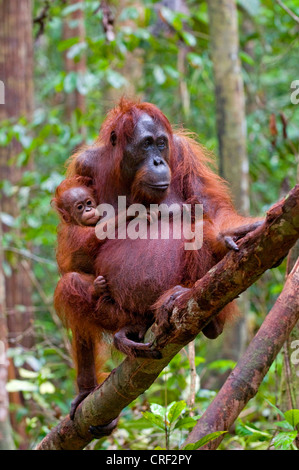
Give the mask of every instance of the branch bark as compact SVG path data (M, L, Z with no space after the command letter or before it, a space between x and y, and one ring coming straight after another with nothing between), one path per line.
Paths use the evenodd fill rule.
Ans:
M168 329L157 336L157 348L161 349L162 358L158 360L126 358L120 366L110 374L106 381L82 402L77 411L74 422L67 417L56 426L43 440L38 446L37 450L83 449L92 439L89 429L89 425L105 425L118 416L121 410L148 388L171 359L184 346L196 337L201 330L226 304L230 302L257 280L266 270L274 266L281 258L285 257L290 249L299 237L299 184L289 194L286 199L276 204L269 210L265 222L260 228L246 236L241 243L239 252L229 252L224 259L210 270L203 278L197 281L192 289L178 299L169 318ZM157 325L153 325L152 331L157 330Z
M262 381L284 343L299 319L299 258L287 279L284 289L263 323L257 334L250 344L247 350L232 372L216 397L193 429L184 445L196 442L209 433L217 431L228 431L249 400L255 396ZM201 448L201 450L213 450L218 447L224 436L223 435Z

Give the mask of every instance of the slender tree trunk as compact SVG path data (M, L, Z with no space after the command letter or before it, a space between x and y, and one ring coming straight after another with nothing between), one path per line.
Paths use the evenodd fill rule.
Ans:
M176 115L177 123L181 120L186 122L190 117L190 109L191 105L190 100L190 96L187 84L187 62L186 58L187 54L190 49L181 38L177 44L178 48L177 63L177 69L179 73L178 94L179 92L178 100L180 103L180 111L182 115ZM190 12L186 0L161 0L159 3L159 7L165 7L176 13L180 13L190 17ZM173 34L174 30L172 26L169 25L160 10L154 31L157 36L161 36L161 30L165 35L169 34Z
M6 355L7 343L7 335L6 318L5 314L6 310L5 305L5 278L3 268L3 256L2 247L0 243L0 450L13 450L14 446L12 438L12 432L10 424L10 419L8 409L8 395L6 390L6 386L8 374L8 360ZM0 239L2 239L2 235L1 224L0 225Z
M0 41L1 45L0 58L0 80L4 83L5 91L5 104L0 105L0 121L11 119L14 123L19 117L23 116L30 120L33 109L33 53L31 0L0 0ZM5 277L7 320L9 336L9 345L14 347L21 344L24 348L30 348L33 344L31 282L23 268L17 255L9 260L11 268L11 275ZM7 180L13 185L17 186L25 169L31 168L30 164L25 167L16 166L16 158L22 149L20 142L14 139L5 147L0 147L0 168L1 180ZM15 218L19 215L17 197L8 198L2 193L1 198L1 211L9 214ZM10 229L3 223L3 233ZM13 236L18 235L15 228ZM17 306L24 307L20 310ZM15 369L10 367L10 371Z
M208 6L210 30L211 54L213 63L215 86L217 131L219 144L220 174L229 182L236 208L244 215L249 215L248 162L246 146L246 123L244 90L239 57L239 42L237 8L235 0L208 0ZM247 337L247 328L245 314L249 309L249 300L248 295L246 291L238 301L239 308L243 316L224 332L223 339L222 356L235 360L239 358L245 348Z
M65 20L63 26L63 36L64 40L72 38L79 38L79 44L85 42L85 32L84 13L83 9L79 7L69 15ZM73 91L66 94L66 115L67 119L71 119L73 112L77 109L84 113L86 108L85 103L85 96L76 89ZM65 71L68 73L74 72L79 75L83 76L86 71L86 58L85 53L81 53L79 58L72 58L68 56L68 51L65 52ZM69 2L71 5L82 4L82 0L72 0Z
M33 109L33 53L31 7L31 0L0 0L0 39L1 43L0 66L0 76L5 86L5 104L0 106L0 121L8 119L17 119L22 116L30 119ZM31 305L31 288L30 281L20 268L19 261L15 260L11 276L6 278L6 306L9 311L8 322L10 337L23 335L22 344L27 347L32 346L33 340L31 334L22 334L31 328L32 318L30 309ZM17 185L21 178L25 168L12 164L22 149L19 142L13 140L7 147L0 147L0 160L1 178ZM1 195L1 210L17 218L18 214L17 201ZM26 312L18 313L16 308L17 304L30 307ZM2 230L8 231L5 225Z
M124 85L119 88L108 87L104 102L106 111L116 104L122 96L133 98L137 96L142 100L142 94L138 88L144 72L143 66L144 58L144 51L140 48L136 48L132 51L127 51L125 60L123 66L117 70L124 77L125 81ZM116 31L119 27L122 29L128 27L135 31L138 26L135 20L128 19L122 20L120 18L121 12L127 8L135 8L139 13L141 19L144 10L142 2L139 0L122 0L122 2L114 2L111 0L101 1L101 7L103 15L103 25L106 36L106 42L108 43L115 38ZM108 24L110 28L106 28Z
M230 183L237 208L245 214L249 213L248 190L248 163L246 147L246 123L244 90L239 57L239 43L237 9L235 0L208 0L208 5L210 28L211 54L213 63L215 84L217 123L217 130L219 142L220 166L221 173Z

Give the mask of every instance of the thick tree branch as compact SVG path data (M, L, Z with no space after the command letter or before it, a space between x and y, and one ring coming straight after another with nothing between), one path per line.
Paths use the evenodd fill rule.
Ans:
M266 318L257 334L250 344L247 350L230 375L212 403L208 408L188 437L184 445L196 442L210 432L228 430L250 399L255 396L262 381L286 339L289 335L299 319L299 258L289 276L281 294ZM222 436L206 445L200 450L211 450L217 448L224 436Z
M285 257L290 249L299 237L299 184L290 193L285 200L276 204L269 210L265 222L260 228L246 236L240 245L238 252L231 252L219 263L210 270L203 278L196 282L193 288L176 301L172 314L170 312L165 333L159 334L157 346L162 351L162 359L158 360L126 358L120 366L110 374L106 381L82 402L77 411L74 422L66 418L48 434L38 446L38 450L57 449L83 449L92 439L89 429L89 425L105 425L117 417L121 410L148 388L171 359L185 345L193 339L201 330L224 306L235 298L252 284L268 269L274 266L281 258ZM153 331L158 327L154 326Z

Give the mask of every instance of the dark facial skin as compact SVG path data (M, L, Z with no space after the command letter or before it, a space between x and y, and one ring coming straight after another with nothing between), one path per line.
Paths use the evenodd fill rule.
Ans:
M81 187L75 187L66 191L63 195L63 203L66 210L70 213L72 220L76 222L78 225L89 226L95 225L99 221L99 216L96 212L97 205L93 196L92 192L89 188Z
M142 200L148 199L152 202L159 202L165 197L171 180L171 174L169 166L169 141L167 132L161 124L155 123L153 119L145 113L137 123L132 141L126 146L122 164L122 175L128 186L137 184L142 193Z

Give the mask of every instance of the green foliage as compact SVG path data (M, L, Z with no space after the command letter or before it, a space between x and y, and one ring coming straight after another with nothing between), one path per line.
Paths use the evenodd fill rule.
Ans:
M156 404L152 404L149 411L144 412L143 415L149 422L160 429L164 431L165 435L165 449L169 449L169 442L171 433L173 429L182 427L187 424L190 429L190 422L193 421L193 425L195 425L196 421L189 418L188 422L182 420L178 421L178 419L187 406L185 401L173 402L166 407Z
M151 411L144 412L143 415L150 423L164 432L165 438L165 447L161 447L159 446L154 449L158 450L169 450L170 439L172 432L176 429L184 429L190 431L195 425L197 421L193 418L191 416L179 419L180 415L187 410L187 405L183 400L178 402L173 402L166 407L160 405L154 404L150 407ZM182 448L184 450L196 450L213 440L226 433L225 431L210 433L195 443L189 444Z
M298 434L299 428L299 410L289 410L284 413L268 400L266 400L276 415L277 420L273 423L268 423L255 425L251 423L244 423L239 419L236 425L236 436L235 440L238 440L244 448L251 449L260 450L272 448L276 450L297 450L296 446L294 442Z

